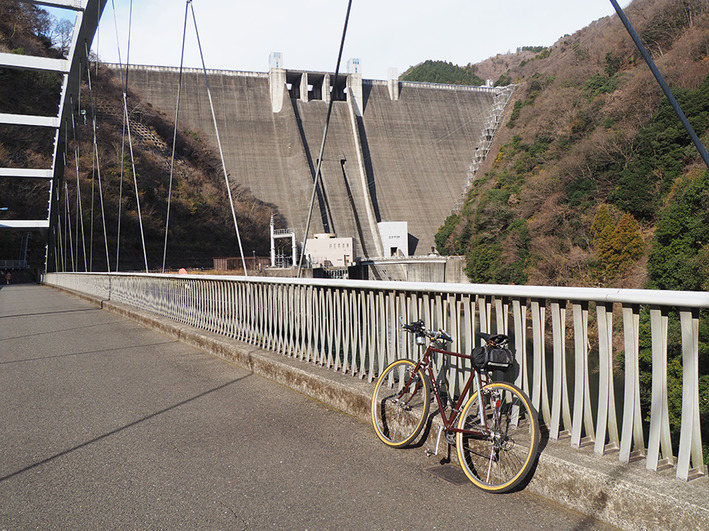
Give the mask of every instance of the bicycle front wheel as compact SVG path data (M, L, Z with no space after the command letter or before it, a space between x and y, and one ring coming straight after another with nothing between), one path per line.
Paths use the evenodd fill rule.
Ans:
M430 390L429 379L422 370L416 370L416 363L410 360L403 359L391 363L378 378L372 398L371 411L372 422L378 437L386 444L393 447L403 447L411 443L421 431L427 418L430 405Z
M475 485L484 490L494 492L506 492L511 490L524 480L533 467L537 453L540 436L538 415L525 393L510 383L497 382L484 386L481 392L475 392L463 408L458 425L459 429L467 431L456 433L458 459L462 468L467 476ZM480 403L481 398L486 422L482 423Z

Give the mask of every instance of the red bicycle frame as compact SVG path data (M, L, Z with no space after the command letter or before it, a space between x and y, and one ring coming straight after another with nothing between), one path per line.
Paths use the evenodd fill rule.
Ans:
M443 423L442 429L448 432L458 432L476 436L487 436L489 432L487 425L487 417L484 407L483 400L479 399L478 403L480 409L479 413L483 427L482 431L467 430L454 427L454 423L465 401L473 381L475 381L478 393L481 395L483 386L483 375L471 366L472 373L466 382L464 387L456 402L452 407L450 418L446 415L444 404L443 405L431 362L431 353L437 353L467 360L471 360L470 356L460 353L437 348L429 344L422 358L419 360L413 373L420 369L424 371L428 374L432 387L433 393L436 399ZM489 377L484 375L485 384L489 383Z

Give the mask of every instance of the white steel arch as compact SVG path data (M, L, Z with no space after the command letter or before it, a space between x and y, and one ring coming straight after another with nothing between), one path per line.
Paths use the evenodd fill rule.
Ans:
M51 168L0 168L0 178L29 178L46 179L50 181L47 214L46 219L28 220L0 220L0 230L25 230L29 228L42 231L47 237L47 260L44 267L48 267L52 236L54 225L53 221L59 201L58 190L63 177L64 165L58 158L66 141L64 124L72 111L71 102L79 101L80 79L81 70L87 63L87 54L90 49L99 21L107 0L25 0L25 2L44 6L61 8L75 11L76 17L67 59L57 59L0 52L0 67L55 72L62 75L63 79L57 114L53 116L40 116L0 113L0 124L48 128L54 130L54 144Z

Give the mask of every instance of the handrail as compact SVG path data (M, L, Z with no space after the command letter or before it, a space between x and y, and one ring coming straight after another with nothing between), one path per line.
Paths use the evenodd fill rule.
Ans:
M335 281L328 279L302 279L283 277L272 277L209 275L179 275L182 279L225 280L237 282L254 282L266 284L307 285L322 287L339 287L356 289L401 290L413 292L425 292L438 291L459 294L471 294L516 298L601 302L609 302L625 304L641 304L668 307L709 308L709 292L602 288L538 286L528 286L481 284L384 281L349 280ZM174 278L174 274L159 274L140 274L141 277ZM114 277L132 277L135 273L110 273ZM106 276L106 273L82 273L82 275Z
M542 416L552 439L568 438L572 448L592 445L599 456L616 450L622 463L644 456L647 468L657 470L676 465L677 478L688 480L704 475L699 413L698 362L700 309L709 308L709 293L595 288L398 282L199 275L104 273L51 273L44 282L127 305L371 381L387 364L401 356L416 357L416 345L395 326L401 316L407 321L423 318L426 328L446 330L454 339L455 350L468 353L476 344L475 331L509 335L519 368L513 379L527 393ZM682 413L678 454L674 456L668 413L667 355L669 347L681 347L683 372ZM641 411L639 358L640 344L652 344L652 393L649 413ZM681 330L679 345L669 345L670 319L675 320ZM462 386L463 372L453 366L448 381ZM622 343L625 363L622 371L615 358ZM640 327L641 314L649 313L649 327ZM613 326L616 317L622 326Z

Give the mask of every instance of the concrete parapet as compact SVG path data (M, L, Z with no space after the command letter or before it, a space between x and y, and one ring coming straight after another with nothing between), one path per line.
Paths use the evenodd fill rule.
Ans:
M361 263L365 267L376 267L383 280L394 280L399 281L424 282L470 283L464 272L465 258L461 256L432 256L430 257L386 258L374 258ZM373 279L373 274L368 276Z
M407 81L400 81L398 85L402 88L425 88L437 90L447 90L457 92L466 92L487 93L494 94L501 90L499 87L479 86L462 85L452 84L441 84L429 82Z

